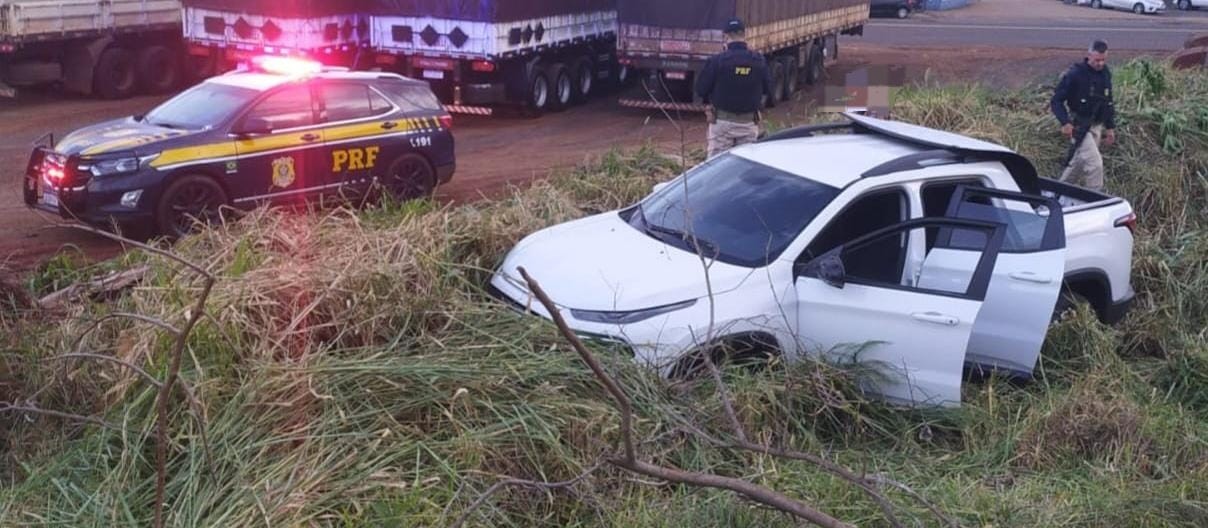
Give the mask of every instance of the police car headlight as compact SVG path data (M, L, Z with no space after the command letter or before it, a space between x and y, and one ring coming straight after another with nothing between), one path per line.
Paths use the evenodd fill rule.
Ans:
M89 168L90 173L95 177L99 177L136 172L141 167L158 157L158 153L150 156L121 158L109 160L97 161L92 163Z

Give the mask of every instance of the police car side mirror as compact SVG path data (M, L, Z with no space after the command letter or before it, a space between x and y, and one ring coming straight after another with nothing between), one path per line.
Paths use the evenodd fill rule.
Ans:
M272 134L273 130L272 123L265 119L252 117L245 120L239 128L234 132L240 136L251 136Z

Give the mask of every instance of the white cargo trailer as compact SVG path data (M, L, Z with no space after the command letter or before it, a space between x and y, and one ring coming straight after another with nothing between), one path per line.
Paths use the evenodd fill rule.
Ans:
M0 95L13 96L16 88L58 83L68 91L116 99L139 93L166 93L178 87L183 77L180 41L181 4L176 0L0 0Z

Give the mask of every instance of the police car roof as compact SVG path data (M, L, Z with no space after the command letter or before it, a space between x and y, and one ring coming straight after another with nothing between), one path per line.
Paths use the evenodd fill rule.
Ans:
M332 70L326 70L316 73L297 75L282 74L259 71L235 71L207 79L206 82L261 91L266 91L287 83L320 79L343 80L391 80L426 86L426 83L396 74L387 72Z

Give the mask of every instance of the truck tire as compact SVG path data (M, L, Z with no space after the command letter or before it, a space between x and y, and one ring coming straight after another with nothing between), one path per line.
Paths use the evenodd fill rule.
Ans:
M783 92L783 97L780 101L786 101L791 100L794 94L798 91L800 74L797 59L793 57L785 56L777 58L782 64L784 73Z
M139 86L142 92L148 94L162 94L170 92L179 85L180 77L180 61L175 53L167 46L159 45L152 45L139 50L136 61L136 69Z
M595 66L591 59L587 57L581 57L572 62L571 71L574 83L573 99L576 104L581 104L585 102L594 94L596 86L595 82L596 76Z
M773 103L785 100L784 88L786 83L785 74L785 70L783 62L777 59L773 59L768 65L770 69L770 73L772 78L772 92ZM767 96L764 97L765 107L770 106L767 104Z
M535 117L539 116L550 109L550 102L552 99L552 90L548 76L541 68L534 68L526 83L526 93L525 110L530 116Z
M634 70L628 65L622 64L614 58L611 67L610 81L613 89L618 91L623 89L631 83L634 77Z
M175 239L190 233L196 224L194 219L210 223L221 220L221 209L230 204L224 188L215 180L206 176L194 174L182 177L172 182L165 190L156 206L156 223L159 234Z
M93 81L94 92L106 99L122 99L130 97L135 91L137 87L134 57L128 50L120 47L110 47L101 53L94 70Z
M550 81L551 91L549 110L555 112L559 112L568 108L574 100L573 96L575 89L575 82L572 77L569 69L564 63L554 63L546 68L546 73L547 77Z
M810 45L805 72L805 79L807 84L811 85L815 85L821 81L825 75L825 64L822 49L817 45Z

